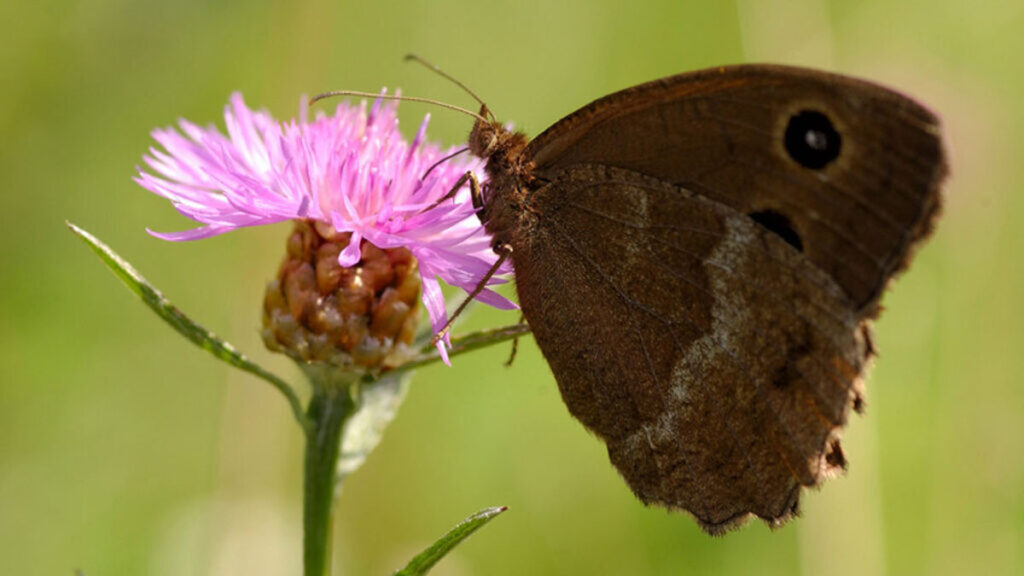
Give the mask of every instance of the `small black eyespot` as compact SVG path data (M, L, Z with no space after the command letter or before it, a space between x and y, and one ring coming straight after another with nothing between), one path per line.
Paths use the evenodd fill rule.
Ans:
M801 238L793 226L792 222L784 214L771 210L765 210L749 214L754 221L778 236L786 242L801 252L803 251L803 246Z
M841 137L827 116L819 112L810 110L802 110L791 117L786 128L784 145L791 158L800 165L810 169L821 169L839 156L841 149Z

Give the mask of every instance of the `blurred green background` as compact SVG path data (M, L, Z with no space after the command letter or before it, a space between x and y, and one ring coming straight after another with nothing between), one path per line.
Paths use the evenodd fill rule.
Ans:
M597 2L592 0L492 2L162 2L17 0L0 4L0 128L0 256L0 563L5 574L170 575L299 574L301 438L283 402L269 387L212 359L173 333L130 295L62 224L68 218L95 233L128 258L178 305L268 367L298 382L296 369L264 350L257 333L264 281L276 271L288 225L246 230L198 243L171 244L148 237L143 227L176 231L192 224L130 180L153 128L183 118L221 125L221 109L233 89L284 119L296 113L299 96L335 88L377 90L383 85L472 106L452 85L401 58L412 50L434 60L480 93L496 113L531 134L596 97L653 78L722 63L772 61L818 66L875 79L912 93L938 111L945 122L953 170L939 232L884 301L888 311L876 327L882 355L869 382L869 412L851 423L845 437L850 473L803 498L804 517L775 532L756 522L723 538L707 538L688 517L641 506L617 477L601 445L568 416L544 361L528 339L514 368L504 369L505 345L418 372L410 396L379 449L345 487L335 528L337 574L387 574L462 517L488 505L509 505L508 511L439 565L436 574L1024 574L1024 389L1022 248L1024 128L1024 2L888 1ZM433 137L451 145L465 140L469 119L431 108ZM463 329L515 323L517 315L478 309ZM429 108L407 103L402 112L407 134Z

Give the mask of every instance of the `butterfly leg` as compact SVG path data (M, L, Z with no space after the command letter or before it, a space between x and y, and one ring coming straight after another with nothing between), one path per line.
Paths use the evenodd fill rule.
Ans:
M511 367L514 360L517 354L519 341L519 336L517 335L513 340L510 354L508 359L505 364L506 367ZM525 324L525 316L521 314L518 324L521 326Z
M436 343L445 337L450 330L455 320L486 286L489 281L511 255L512 251L511 245L505 244L501 244L493 248L498 255L498 258L492 266L476 285L466 298L449 317L445 324L434 336L431 340L431 345L436 345Z
M475 175L470 172L467 172L469 179L471 198L474 209L479 216L484 207L484 201L482 195L480 184ZM510 245L508 250L511 250Z
M445 201L453 198L457 193L468 181L470 184L474 206L478 211L482 204L482 199L480 200L481 204L478 207L478 197L481 197L479 183L474 173L470 171L468 171L460 177L446 194L429 206L420 211L420 213L425 213L435 208Z

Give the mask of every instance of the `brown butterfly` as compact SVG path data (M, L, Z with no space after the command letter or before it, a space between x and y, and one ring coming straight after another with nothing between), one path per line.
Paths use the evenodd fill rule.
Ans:
M838 436L852 408L861 411L864 374L874 353L869 327L889 279L906 267L915 248L930 234L940 208L939 186L947 172L937 117L909 98L868 82L819 71L771 65L748 65L705 70L661 79L601 98L559 121L532 141L496 122L484 105L469 137L469 150L487 160L484 189L469 178L499 259L512 258L520 305L571 413L607 443L610 459L642 502L689 511L708 533L719 534L754 514L776 527L796 513L801 490L846 467Z

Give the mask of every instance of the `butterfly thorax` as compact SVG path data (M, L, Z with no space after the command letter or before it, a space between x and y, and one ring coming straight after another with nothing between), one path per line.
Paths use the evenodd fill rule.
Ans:
M521 219L532 217L526 205L527 184L532 180L530 163L524 161L523 152L529 141L523 133L510 131L497 122L485 122L479 119L473 127L468 142L471 152L487 161L485 169L488 179L483 188L483 208L479 214L480 220L494 239L494 245L516 244L511 236L514 231L524 229Z

